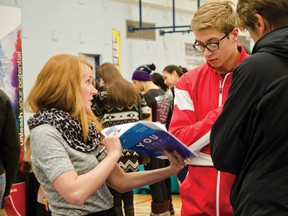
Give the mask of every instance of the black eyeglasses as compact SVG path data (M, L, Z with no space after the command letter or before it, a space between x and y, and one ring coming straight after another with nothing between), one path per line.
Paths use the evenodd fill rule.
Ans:
M197 44L198 41L195 41L194 45L193 43L193 48L197 51L204 52L206 47L211 53L211 51L215 51L219 49L219 43L220 45L223 41L232 31L230 31L230 32L226 34L219 40L215 42L210 43L203 45L205 44Z

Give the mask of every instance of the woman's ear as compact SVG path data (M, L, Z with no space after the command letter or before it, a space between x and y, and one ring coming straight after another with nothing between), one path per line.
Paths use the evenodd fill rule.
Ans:
M177 70L173 70L172 74L176 76L178 76L177 72L175 71Z

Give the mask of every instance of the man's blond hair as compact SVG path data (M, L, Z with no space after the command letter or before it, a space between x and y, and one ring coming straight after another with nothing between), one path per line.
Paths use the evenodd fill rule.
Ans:
M232 1L230 1L213 0L205 3L201 6L199 8L196 13L195 13L191 23L191 27L193 31L199 31L204 30L208 28L215 28L222 32L227 33L229 33L235 26L236 28L236 18L235 14L234 5Z

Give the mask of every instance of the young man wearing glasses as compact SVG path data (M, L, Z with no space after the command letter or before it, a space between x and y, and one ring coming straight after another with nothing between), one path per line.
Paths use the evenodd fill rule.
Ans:
M209 141L211 127L221 112L223 103L225 102L232 78L232 70L244 59L248 56L243 47L236 44L238 37L235 14L231 1L214 1L203 4L194 15L191 25L196 40L193 46L196 50L203 53L206 60L206 63L183 75L177 83L175 89L175 105L169 130L190 148L198 153L198 157L192 159L189 163L189 171L184 181L181 185L180 192L182 204L181 216L201 215L214 216L232 216L232 209L229 199L231 188L235 178L233 174L217 171L214 167L211 159Z

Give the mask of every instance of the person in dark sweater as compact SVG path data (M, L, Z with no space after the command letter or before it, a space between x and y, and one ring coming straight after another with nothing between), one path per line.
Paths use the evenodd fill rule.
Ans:
M103 127L105 128L120 124L136 122L140 120L148 118L150 115L150 111L143 97L141 97L139 90L130 82L124 79L116 66L111 63L107 62L100 65L98 72L100 78L99 87L99 92L93 97L92 106L92 111L99 119ZM114 207L118 216L123 216L122 203L123 201L125 216L134 216L134 201L133 190L123 193L121 193L109 186L109 189L113 196L114 202ZM138 158L139 154L133 151L127 149L123 149L121 157L119 161L119 165L126 173L138 171L139 163Z
M19 165L20 151L20 144L19 135L16 124L16 120L11 101L6 93L0 89L0 111L1 109L0 116L0 208L2 208L2 203L7 201L11 201L10 196L10 190L17 173Z
M231 173L236 175L236 179L232 188L230 198L233 208L233 216L243 215L247 216L256 215L266 216L271 215L284 216L288 215L288 179L287 175L288 169L288 103L287 99L288 93L288 0L239 0L237 7L238 26L248 31L255 43L251 56L243 61L234 69L232 83L227 100L219 117L212 128L210 139L212 160L218 170Z

